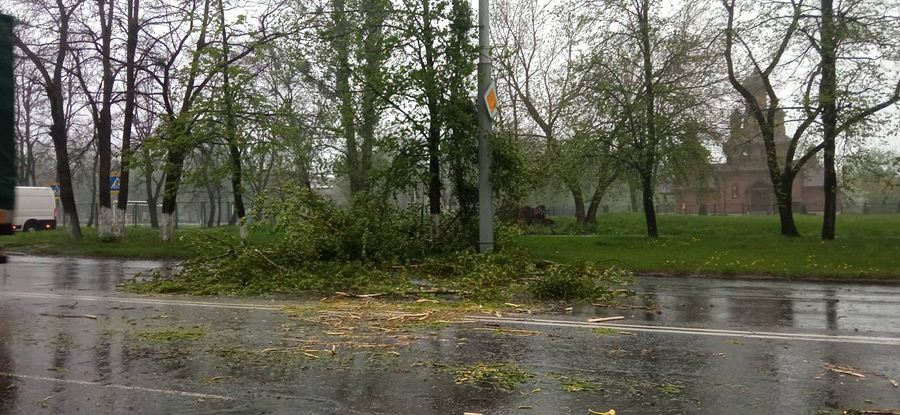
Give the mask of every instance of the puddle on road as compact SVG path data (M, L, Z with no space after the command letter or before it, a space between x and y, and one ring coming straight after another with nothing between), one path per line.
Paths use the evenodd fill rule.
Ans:
M97 319L67 319L44 316L34 321L33 315L60 308L59 304L46 303L26 314L5 308L0 316L0 371L54 379L77 380L233 398L225 400L134 390L124 390L0 376L0 414L65 413L72 408L89 413L120 413L125 409L137 413L296 413L297 407L308 413L424 414L473 412L486 414L571 413L616 409L619 414L717 414L730 407L729 413L832 413L848 405L899 404L892 386L880 379L862 380L823 371L821 361L852 362L856 367L885 372L899 369L882 347L794 342L786 344L756 339L739 340L647 334L599 335L590 329L557 328L540 330L459 322L463 313L417 305L406 308L350 301L323 307L288 308L282 311L219 309L186 310L164 305L124 310L107 305L77 306L73 312L95 315Z
M443 414L577 414L614 409L620 414L838 414L844 409L900 408L900 393L888 381L900 377L895 347L888 346L640 333L626 335L587 328L556 328L460 322L462 315L478 309L449 309L421 304L399 306L353 300L323 305L317 302L276 311L268 310L111 303L59 299L0 297L0 372L28 377L0 375L0 415L53 413L136 414L236 413ZM847 293L828 286L814 296L799 296L787 284L768 289L736 281L717 288L707 281L678 282L679 287L660 287L664 280L640 279L636 289L664 309L662 314L587 306L545 318L585 321L589 317L625 315L629 323L747 329L803 330L900 332L897 321L876 317L896 315L896 303L845 301ZM0 285L6 291L45 290L61 294L83 290L115 291L115 286L149 264L87 260L43 261L31 266L38 277L32 280L6 278ZM824 370L825 361L860 369L865 379Z

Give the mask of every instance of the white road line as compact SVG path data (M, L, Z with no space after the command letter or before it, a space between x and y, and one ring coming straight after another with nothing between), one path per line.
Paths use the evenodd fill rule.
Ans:
M830 335L745 331L729 330L705 329L665 326L655 326L603 323L585 323L555 320L504 318L476 316L468 316L465 321L501 324L514 324L551 327L592 328L605 327L640 332L645 332L709 336L754 338L765 339L810 341L823 342L886 345L900 345L900 338Z
M765 339L810 341L886 345L900 345L900 338L786 333L693 328L666 326L635 325L615 323L586 323L558 320L510 318L502 318L479 316L468 316L466 322L484 322L502 324L517 324L537 326L583 328L607 327L640 332L646 332L727 337L737 337ZM133 298L108 296L92 296L23 292L0 292L0 296L30 298L37 298L72 301L88 301L133 304L197 307L277 311L283 309L283 305L248 304L156 299L157 298Z
M124 385L101 383L103 382L84 381L25 375L5 372L0 372L0 376L19 379L44 381L89 386L99 386L107 388L135 391L141 392L158 393L175 396L182 396L196 398L213 399L230 401L234 399L227 396L171 390L158 389Z
M135 298L104 296L95 296L73 295L40 293L24 292L0 292L0 296L31 298L36 298L71 301L73 300L80 301L110 302L132 304L155 305L169 305L195 307L238 309L267 310L281 310L284 306L278 305L228 303L211 302L176 300L167 300L152 298Z

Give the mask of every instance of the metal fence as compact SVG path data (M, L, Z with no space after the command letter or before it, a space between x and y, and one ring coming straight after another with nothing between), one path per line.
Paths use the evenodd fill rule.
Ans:
M778 215L778 206L774 204L761 205L757 204L678 204L674 202L665 202L655 205L656 213L662 215ZM900 201L885 201L881 202L867 202L851 203L839 202L836 209L838 214L900 214ZM795 203L792 208L794 214L820 214L825 210L822 203L815 204ZM602 205L597 214L631 212L635 211L630 204L617 204L613 205ZM574 216L576 211L572 207L546 206L547 216ZM636 212L642 212L642 207L638 205Z
M180 226L201 227L214 226L225 226L231 222L234 211L232 203L223 201L221 205L217 204L212 209L208 202L185 202L177 204L174 214L174 223L176 228ZM129 202L126 211L126 226L137 227L152 225L151 216L151 209L154 209L158 221L161 215L161 205L149 206L146 202L139 201L135 202ZM95 205L93 210L90 204L76 204L82 226L92 225L96 226L98 222L99 210ZM60 225L64 225L61 205L59 205L59 213L58 218ZM90 218L92 210L94 218Z

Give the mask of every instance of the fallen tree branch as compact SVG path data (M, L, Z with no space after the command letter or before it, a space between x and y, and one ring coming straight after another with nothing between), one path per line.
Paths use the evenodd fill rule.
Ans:
M61 318L84 318L96 320L98 316L92 315L72 315L56 314L52 314L42 313L39 315L43 316Z
M600 303L592 303L592 306L605 308L620 309L634 309L652 311L658 311L661 309L657 306L652 307L648 306L626 305L622 304Z
M595 323L611 321L621 320L625 318L624 316L613 316L615 317L598 318L594 318L586 320L590 323Z
M358 295L360 294L352 294L344 292L339 292L335 292L335 297L343 297L358 298L362 298L366 299L371 298L387 295L387 293L382 293L364 294Z
M274 262L266 256L263 252L256 248L254 248L254 252L261 256L264 259L270 264L276 268L280 271L283 271L283 268L279 265Z
M862 374L860 370L849 366L839 365L830 362L826 362L821 365L824 369L837 373L849 375L861 378L867 377L863 374Z

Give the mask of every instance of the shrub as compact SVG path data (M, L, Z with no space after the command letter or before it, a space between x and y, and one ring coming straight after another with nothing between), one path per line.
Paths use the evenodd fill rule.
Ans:
M466 240L462 223L448 216L440 231L447 236L436 242L429 237L431 223L415 213L402 210L383 200L367 194L354 197L345 210L330 201L297 186L284 186L276 192L261 194L254 205L255 230L274 232L282 236L279 241L264 248L240 243L235 237L220 237L201 232L190 234L186 241L201 255L184 263L179 274L173 278L156 277L142 284L133 284L131 289L144 292L186 292L194 294L243 294L285 291L330 294L336 292L404 294L419 291L410 279L425 280L443 290L457 291L462 298L481 301L504 301L519 293L529 292L539 299L588 300L608 295L607 283L628 283L625 274L611 274L590 264L538 266L525 250L503 249L487 254L476 253ZM499 239L521 233L519 226L501 223L495 231Z

